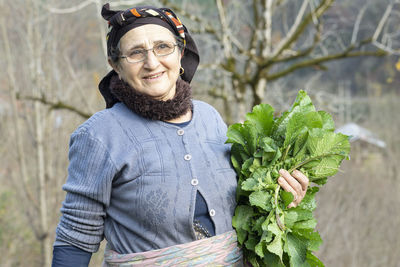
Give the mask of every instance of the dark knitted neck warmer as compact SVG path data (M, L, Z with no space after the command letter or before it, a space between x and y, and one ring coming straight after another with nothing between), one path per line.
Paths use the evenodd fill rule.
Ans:
M111 78L110 85L111 92L116 98L127 106L130 110L143 117L153 120L168 121L179 117L185 114L188 110L192 108L191 93L191 87L188 83L180 79L177 80L175 97L167 101L157 100L147 95L138 92L129 85L120 79L116 75Z

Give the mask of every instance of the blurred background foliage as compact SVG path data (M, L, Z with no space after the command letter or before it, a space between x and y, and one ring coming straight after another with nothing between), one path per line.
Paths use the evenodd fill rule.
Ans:
M194 97L206 101L218 109L228 124L239 121L257 100L271 104L279 114L291 105L299 89L306 89L318 109L325 110L332 114L338 127L351 122L364 127L387 144L383 149L360 139L352 144L351 160L344 163L339 174L329 180L319 194L317 211L318 227L324 242L317 255L328 266L399 266L400 237L396 229L399 224L400 180L398 160L400 156L400 121L398 117L400 89L399 29L400 5L398 1L382 0L306 0L305 15L320 5L329 3L329 7L318 18L314 17L298 38L279 54L276 62L271 59L274 49L287 36L303 6L303 1L285 0L205 0L201 1L172 0L168 1L146 1L146 4L173 6L183 22L194 35L201 55L201 65L192 83ZM3 70L0 74L0 203L0 252L3 256L1 266L49 266L55 230L60 215L59 211L64 194L61 188L67 176L69 134L90 115L104 108L104 102L96 86L108 70L104 51L105 21L99 16L101 7L106 1L2 0L0 4L1 21L0 60ZM388 9L390 12L375 41L362 45L355 51L361 56L328 60L296 69L278 78L273 75L300 63L343 52L351 46L356 31L358 41L373 37ZM135 1L110 1L113 8L123 9L145 2ZM91 266L100 266L102 259L102 248L92 259ZM255 47L250 41L255 31L258 39ZM310 53L296 57L310 46L314 47ZM259 68L264 64L270 66L267 70ZM224 15L225 27L220 17ZM314 44L316 35L320 40Z

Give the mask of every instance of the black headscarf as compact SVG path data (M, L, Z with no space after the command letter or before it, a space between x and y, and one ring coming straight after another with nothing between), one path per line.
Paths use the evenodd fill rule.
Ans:
M101 13L104 19L108 21L109 27L109 31L107 35L107 53L109 57L112 57L119 41L125 33L134 28L137 27L148 24L156 24L165 27L181 39L184 45L183 50L183 56L181 59L181 65L185 72L180 76L186 82L190 83L193 77L199 63L199 54L195 43L185 26L180 21L173 11L167 8L157 8L149 6L141 6L128 9L124 11L118 10L110 10L108 3L103 6ZM105 100L106 104L106 108L109 108L119 101L112 93L110 89L110 84L111 78L117 74L113 69L102 79L99 85L99 89Z

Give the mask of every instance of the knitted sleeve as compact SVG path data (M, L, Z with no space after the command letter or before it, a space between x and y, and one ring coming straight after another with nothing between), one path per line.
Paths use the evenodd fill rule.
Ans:
M117 172L115 165L112 161L108 152L104 145L98 140L85 131L72 134L70 142L68 176L66 183L63 188L67 193L61 209L62 216L56 231L56 241L54 245L62 245L69 244L77 247L89 252L96 252L103 237L104 221L106 213L105 208L109 205L112 183L112 181Z

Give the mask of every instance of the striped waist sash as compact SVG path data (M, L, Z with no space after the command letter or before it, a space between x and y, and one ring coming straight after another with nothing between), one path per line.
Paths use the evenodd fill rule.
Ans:
M194 266L198 267L203 266L243 266L242 252L237 243L237 236L235 231L231 231L226 233L188 243L168 247L161 249L137 253L125 254L120 254L106 247L104 258L103 267L120 266L126 267L131 266Z

